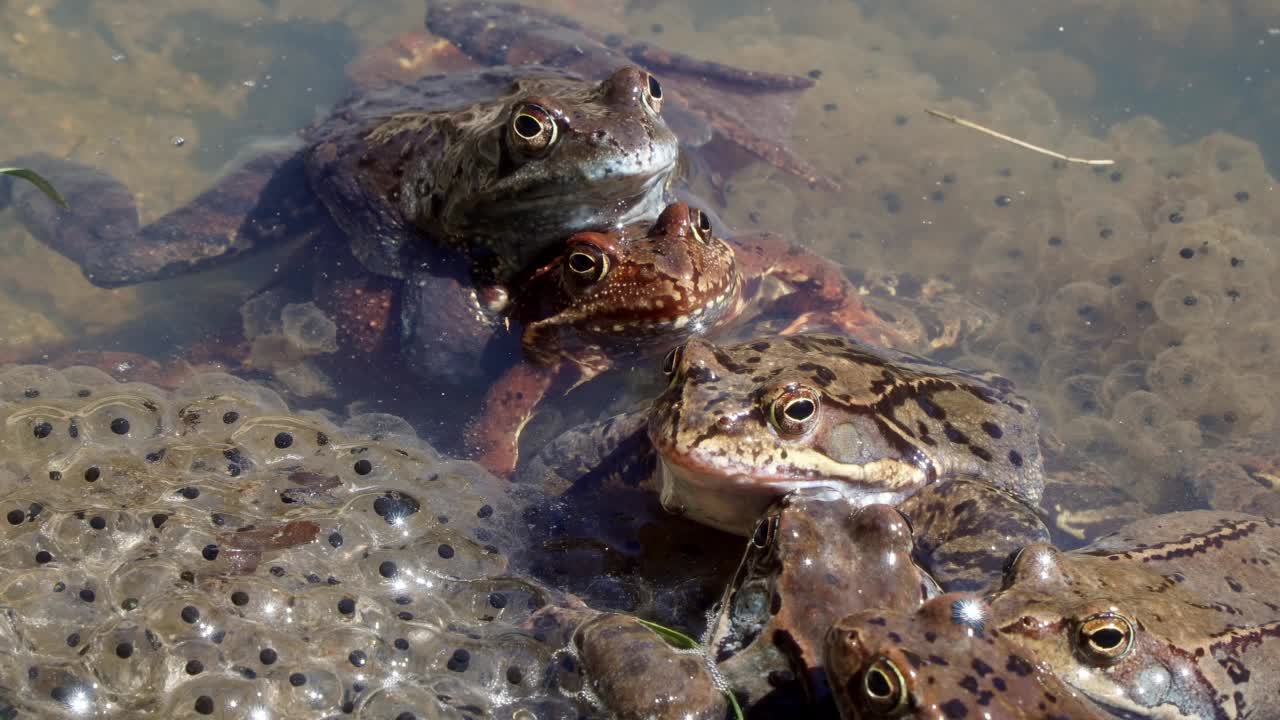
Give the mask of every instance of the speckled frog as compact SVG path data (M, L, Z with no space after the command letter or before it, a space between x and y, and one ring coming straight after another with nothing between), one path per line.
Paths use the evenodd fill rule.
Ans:
M867 610L838 620L826 635L825 660L829 679L843 720L874 720L897 718L920 720L1092 720L1111 717L1045 669L1024 649L985 629L973 611L982 609L981 600L958 592L935 597L917 610L893 607Z
M1280 686L1273 672L1280 660L1280 607L1275 600L1280 584L1280 523L1258 516L1212 511L1192 511L1143 519L1078 551L1061 552L1046 544L1027 545L1010 563L1002 589L990 596L986 624L1032 653L1068 683L1119 717L1224 719L1280 716Z
M1035 528L1034 511L1044 486L1036 411L1012 391L1008 381L952 369L911 354L871 348L843 336L806 332L795 336L761 338L722 347L694 339L667 355L662 366L671 383L648 409L614 418L586 431L566 433L543 449L517 476L524 482L597 482L606 477L655 486L667 510L730 533L749 535L769 505L781 495L803 488L827 488L856 505L901 502L926 488L966 493L972 513L1004 518L1015 510ZM966 541L985 527L961 525L934 539L933 529L913 520L923 545L944 551L951 541ZM924 565L933 573L933 558L925 558Z
M830 487L858 504L899 502L923 487L948 476L971 476L1033 506L1039 501L1043 486L1037 414L1002 378L955 370L914 355L871 348L842 336L816 333L754 340L722 348L696 339L673 351L663 362L671 383L649 412L648 435L659 456L663 505L670 510L733 533L747 534L769 503L780 494L803 487Z
M852 506L836 493L820 490L789 493L774 504L758 524L737 573L725 593L708 634L707 645L722 677L750 712L767 712L780 716L819 712L832 703L823 666L822 647L826 629L839 617L871 607L888 606L909 610L940 591L934 581L913 562L911 524L895 509L887 505Z

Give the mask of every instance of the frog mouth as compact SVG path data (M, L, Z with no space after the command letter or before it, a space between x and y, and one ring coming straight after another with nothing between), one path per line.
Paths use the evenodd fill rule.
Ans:
M735 535L750 536L756 522L777 499L794 491L815 489L830 490L830 500L845 500L855 507L876 503L897 504L905 497L905 493L885 490L871 490L854 484L826 478L778 478L741 472L721 472L698 467L662 455L658 470L661 505L668 511Z

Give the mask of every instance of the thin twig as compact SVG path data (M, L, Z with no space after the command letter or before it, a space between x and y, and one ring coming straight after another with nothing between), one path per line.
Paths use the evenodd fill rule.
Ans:
M1114 164L1114 160L1108 159L1088 159L1068 156L1027 142L996 131L956 116L936 110L925 108L925 112L935 117L978 131L996 138L1058 159L1066 162L1094 166L1105 166Z

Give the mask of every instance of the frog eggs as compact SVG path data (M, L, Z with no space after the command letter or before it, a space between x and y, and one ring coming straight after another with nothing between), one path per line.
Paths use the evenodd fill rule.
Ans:
M293 413L274 392L224 374L200 374L172 393L139 383L121 384L94 368L0 367L0 603L7 611L0 642L10 650L0 657L0 716L139 718L312 718L342 715L382 719L436 717L464 712L516 712L531 703L574 705L568 698L546 700L541 677L558 650L521 626L548 598L547 590L505 573L522 524L504 484L472 464L442 459L398 417L362 414L339 425L323 413Z

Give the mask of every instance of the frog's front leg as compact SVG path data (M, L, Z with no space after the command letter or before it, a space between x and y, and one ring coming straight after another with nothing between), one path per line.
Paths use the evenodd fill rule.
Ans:
M899 509L911 522L914 527L917 559L945 591L990 591L1000 579L1005 561L1014 551L1031 542L1050 542L1048 530L1034 509L1025 503L978 478L965 476L941 480L923 489L900 504Z
M518 470L513 479L518 482L536 485L554 493L571 489L589 491L612 485L653 488L657 461L657 455L648 437L648 413L645 409L617 415L601 422L586 423L566 431L545 446Z
M231 173L187 205L142 228L133 192L102 170L46 155L23 157L15 163L41 172L67 199L71 209L61 209L33 188L0 184L0 208L13 202L23 223L37 239L77 263L93 285L115 287L175 276L204 269L270 244L295 240L330 227L327 215L308 189L301 156L295 146L262 154Z
M864 303L857 289L838 264L770 232L731 239L742 275L747 280L744 301L749 304L761 302L767 280L774 279L787 283L792 292L764 303L760 313L762 319L776 317L792 318L780 334L794 334L818 327L834 329L862 341L874 344L898 347L909 344L909 337L903 333L897 320L874 311Z
M476 287L463 276L459 267L451 266L446 259L431 268L413 272L404 282L399 317L401 358L412 372L432 382L458 386L487 382L517 354L500 342L503 336L501 315L487 299L486 289Z
M480 416L468 433L469 442L480 452L475 460L487 470L501 477L509 476L515 469L518 461L519 439L524 427L532 417L537 406L553 386L561 372L560 365L549 367L522 360L509 369L488 390Z

